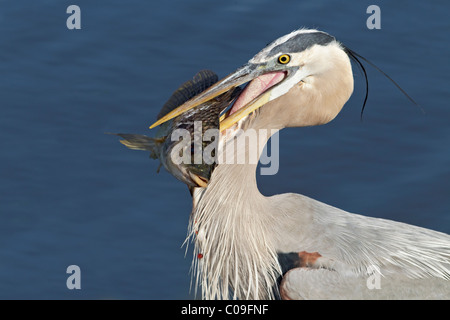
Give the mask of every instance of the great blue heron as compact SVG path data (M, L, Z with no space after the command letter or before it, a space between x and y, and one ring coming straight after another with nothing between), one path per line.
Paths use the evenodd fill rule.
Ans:
M340 299L450 298L450 235L403 223L349 213L302 195L289 193L266 197L257 190L255 163L235 164L222 163L217 166L207 187L197 189L193 196L194 203L190 225L190 234L194 239L194 261L197 283L202 287L202 297L206 299L263 299L280 297L286 299ZM327 123L335 118L353 92L353 77L350 59L352 52L330 35L321 31L301 29L285 35L271 43L251 59L248 63L201 94L185 103L158 121L152 127L164 122L234 87L250 82L227 114L221 120L221 129L265 130L318 125ZM227 144L228 135L222 135L221 144ZM250 152L248 146L235 152Z

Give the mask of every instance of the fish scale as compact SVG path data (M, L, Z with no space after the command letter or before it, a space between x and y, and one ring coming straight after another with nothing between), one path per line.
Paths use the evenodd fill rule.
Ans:
M215 161L212 163L208 163L202 158L201 163L195 163L194 158L194 150L203 150L209 144L215 144L214 149L216 149L218 141L203 141L203 134L209 129L214 129L219 130L220 126L219 119L221 112L231 105L233 101L242 90L238 86L211 100L204 103L176 117L160 126L154 137L149 137L145 135L120 133L114 134L124 138L120 142L130 149L150 151L151 158L160 160L160 164L164 166L166 170L179 180L187 184L190 190L195 187L205 187L207 184L216 165ZM188 80L175 90L169 99L163 106L157 117L159 119L187 101L206 90L218 81L218 76L213 72L209 70L202 70L195 75L192 80ZM170 155L172 151L175 147L180 147L179 143L185 143L179 149L184 152L188 152L190 156L190 163L175 164ZM170 139L175 130L188 130L190 137L190 145L183 141ZM199 132L195 132L196 127L195 122L201 122L201 140L198 136Z

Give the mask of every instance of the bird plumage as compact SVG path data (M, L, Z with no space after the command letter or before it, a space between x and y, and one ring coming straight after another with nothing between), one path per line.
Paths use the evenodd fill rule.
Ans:
M450 299L450 235L394 221L353 214L301 195L291 193L266 197L259 192L256 181L257 162L241 164L218 163L206 188L198 189L193 193L193 205L188 236L194 243L194 280L201 287L203 299L264 299L280 297L286 299L370 299L433 298ZM222 132L218 153L245 131L251 130L268 132L257 144L265 145L271 134L286 127L300 127L324 124L334 119L353 92L353 76L349 56L357 60L355 53L336 41L332 36L320 31L301 29L279 38L255 55L248 63L152 125L156 126L209 100L232 88L251 80L248 88L237 99L233 108L220 123L221 131L231 127L231 132ZM245 159L252 158L250 152L261 152L262 148L245 146L234 150L236 160L243 154ZM286 261L285 256L297 257L299 261ZM370 281L373 277L380 277L374 287Z
M292 298L319 298L346 299L378 298L391 299L450 298L450 235L407 224L384 219L368 217L347 212L302 195L290 193L266 197L259 193L256 183L256 165L219 165L214 172L209 186L197 198L197 205L192 214L190 228L195 245L194 261L196 265L198 281L202 288L202 297L206 299L264 299L277 297L277 280L282 274L282 266L279 262L277 254L302 251L318 252L321 256L314 265L304 268L291 269L283 287L290 288ZM381 289L370 289L367 285L370 269L379 268ZM245 188L236 188L236 176ZM202 254L202 259L197 259L198 252ZM310 292L308 286L315 289Z

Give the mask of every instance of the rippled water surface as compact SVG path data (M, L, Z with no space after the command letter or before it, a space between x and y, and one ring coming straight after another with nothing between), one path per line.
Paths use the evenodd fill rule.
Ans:
M39 299L182 299L194 297L189 293L191 253L182 248L191 206L187 188L167 173L155 174L158 164L143 153L127 150L105 132L135 132L145 134L162 105L176 87L201 69L210 67L223 77L243 64L270 41L299 27L312 27L327 31L351 48L375 63L395 79L426 110L424 114L404 97L388 80L368 66L370 94L363 121L359 119L364 93L364 78L355 66L355 93L335 120L326 126L286 129L280 133L280 169L278 175L259 177L260 190L267 195L285 192L298 192L348 211L401 221L450 233L450 181L449 34L448 3L441 1L424 2L381 1L381 30L368 30L366 8L373 3L365 1L188 1L47 1L0 1L0 298ZM68 290L66 268L73 263L81 267L82 290ZM81 30L68 30L66 7L76 3L81 9Z

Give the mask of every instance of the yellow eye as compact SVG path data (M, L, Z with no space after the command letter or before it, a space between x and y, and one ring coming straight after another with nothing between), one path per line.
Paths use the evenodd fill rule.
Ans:
M278 58L278 62L281 64L287 64L290 60L290 56L287 54L282 54L284 55L280 55Z

